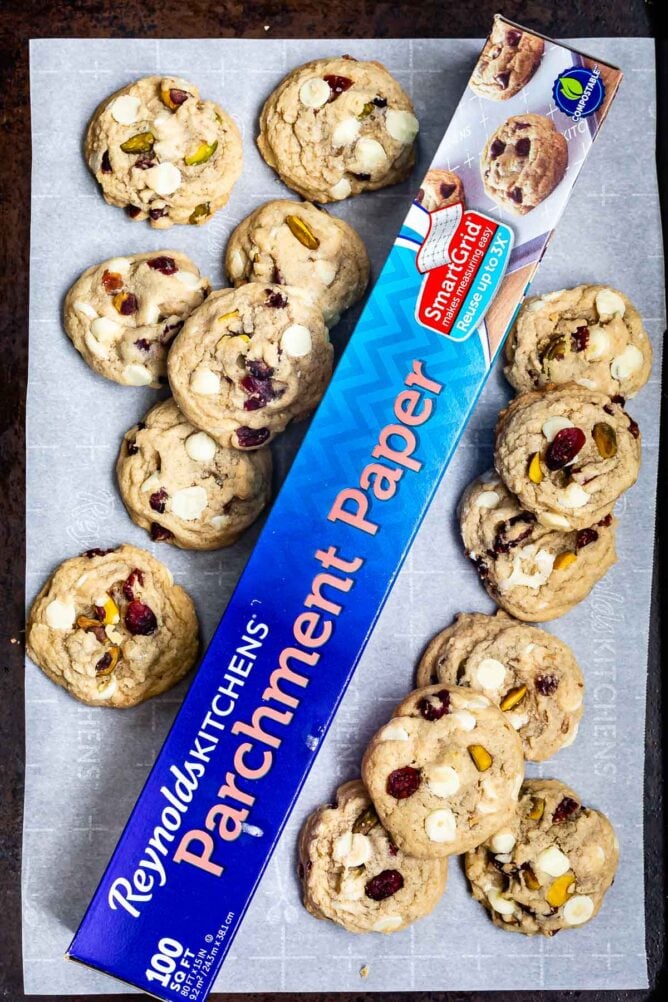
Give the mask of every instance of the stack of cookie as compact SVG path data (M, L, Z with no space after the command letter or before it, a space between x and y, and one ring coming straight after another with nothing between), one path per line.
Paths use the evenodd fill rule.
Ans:
M583 805L579 797L557 780L524 780L524 761L542 762L574 741L582 713L584 684L582 672L570 648L552 635L500 612L495 615L461 614L427 646L417 670L417 689L398 705L391 719L373 736L362 761L362 779L339 788L336 805L319 808L307 821L301 834L299 871L307 909L352 931L394 932L433 910L445 887L447 857L462 853L473 893L502 929L551 935L560 929L581 925L597 913L617 867L618 847L612 826L604 815Z

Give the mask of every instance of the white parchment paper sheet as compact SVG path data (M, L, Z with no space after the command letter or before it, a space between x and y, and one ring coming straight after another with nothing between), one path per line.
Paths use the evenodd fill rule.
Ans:
M609 282L628 292L644 316L656 348L653 379L629 408L643 430L643 465L639 484L620 501L619 562L582 605L548 627L574 647L588 681L584 721L575 745L530 774L557 775L611 816L621 839L620 873L596 921L548 941L498 931L468 895L459 861L453 860L447 893L433 916L394 936L356 936L309 916L301 906L295 871L295 836L309 810L331 797L338 783L357 775L363 745L411 684L414 662L427 639L460 611L493 609L460 546L454 519L455 503L467 482L490 465L494 419L510 392L499 372L493 374L406 564L219 979L219 991L632 988L646 985L643 890L643 760L646 659L658 443L660 351L664 320L662 247L654 159L654 54L650 39L589 39L575 44L621 67L627 75L533 285L538 292L584 282ZM221 255L231 227L264 199L289 196L254 148L259 105L288 69L308 59L339 52L383 60L412 95L421 121L420 160L411 183L337 204L332 211L352 221L367 241L376 274L465 85L481 44L475 40L353 41L125 40L38 40L31 45L33 173L27 511L27 600L61 559L88 548L128 541L155 551L193 595L209 638L257 535L257 527L231 550L195 554L156 544L130 522L117 494L112 471L121 435L155 400L155 391L120 387L93 374L75 353L60 325L61 300L70 283L92 262L129 252L174 247L189 253L216 286L222 284ZM183 695L183 687L128 712L82 707L26 663L27 748L23 880L25 992L55 995L129 990L114 981L62 958ZM206 227L152 231L104 203L82 159L81 142L87 120L101 98L134 78L161 71L190 78L235 116L244 134L245 166L228 206ZM280 480L302 433L296 428L275 445ZM332 334L337 346L345 343L357 314L353 310Z

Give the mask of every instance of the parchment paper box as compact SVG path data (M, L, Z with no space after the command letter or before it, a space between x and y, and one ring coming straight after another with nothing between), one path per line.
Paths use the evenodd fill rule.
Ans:
M621 79L620 71L544 38L544 52L534 76L506 100L492 100L467 87L372 292L353 335L74 940L67 955L166 1000L202 1000L210 990L423 516L451 457ZM517 118L518 142L525 115L539 115L567 140L568 161L553 190L529 211L516 214L488 197L482 183L488 139L508 118ZM482 58L501 41L515 48L529 32L498 17ZM433 208L448 193L435 169L454 171L462 181L466 203Z

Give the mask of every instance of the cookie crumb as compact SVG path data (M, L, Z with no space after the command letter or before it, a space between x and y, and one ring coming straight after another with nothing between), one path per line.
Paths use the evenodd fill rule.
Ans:
M365 964L360 968L359 973L360 977L364 979L368 977L369 973L369 969L368 965Z

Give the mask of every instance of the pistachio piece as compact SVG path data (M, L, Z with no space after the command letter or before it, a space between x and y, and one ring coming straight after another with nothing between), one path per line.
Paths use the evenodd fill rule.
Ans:
M155 138L152 132L148 131L147 132L139 133L131 137L119 146L123 152L131 154L147 153L151 152L155 141Z
M120 655L120 646L114 645L107 650L98 661L95 666L95 672L97 677L106 676L110 675L114 670L118 662Z
M533 870L529 864L525 864L522 868L522 874L525 885L529 890L535 891L540 889L541 885Z
M114 625L118 623L120 619L120 612L114 600L109 596L105 596L102 602L98 603L98 602L95 603L97 607L103 610L103 614L102 625Z
M577 559L577 554L572 551L564 551L555 557L553 568L555 570L564 570L572 565Z
M207 203L201 203L195 207L189 218L189 224L196 225L203 223L210 214L210 203L206 202Z
M539 484L543 481L543 476L540 459L540 455L537 451L532 457L529 464L529 478L532 483Z
M124 316L128 316L134 314L137 310L138 305L136 296L132 293L124 292L120 292L113 296L112 302L114 307L118 313Z
M378 816L373 805L371 803L356 819L352 827L352 833L355 834L367 835L379 822Z
M76 620L76 625L79 629L88 630L96 629L101 626L101 621L84 615L79 615Z
M531 806L527 814L528 818L535 821L540 821L544 815L545 807L545 800L542 798L533 798L531 802Z
M517 706L525 697L527 692L527 685L521 685L511 688L505 695L500 704L500 709L503 711L510 710Z
M314 250L318 248L320 244L319 240L305 221L296 215L288 215L285 220L286 224L295 238L304 246L309 249Z
M184 157L184 162L187 166L200 165L207 162L214 154L218 146L218 140L211 143L201 143L198 147L195 152Z
M545 362L557 360L563 360L568 350L568 345L565 336L558 335L551 338L545 350L542 355L543 366L545 369Z
M546 901L551 907L558 908L565 904L569 897L573 894L575 887L575 877L572 871L568 871L555 879L550 885L546 893Z
M478 771L481 772L487 771L491 766L493 762L493 759L489 752L481 745L477 744L468 746L468 752Z
M597 422L592 429L592 434L600 456L605 459L613 458L617 453L617 443L616 432L612 426L604 422Z
M368 117L374 112L375 106L372 102L366 102L357 116L360 121Z
M217 318L217 323L222 323L239 316L239 310L235 309L224 314Z
M170 110L175 111L191 96L187 91L177 88L162 87L160 91L160 96L162 101Z

